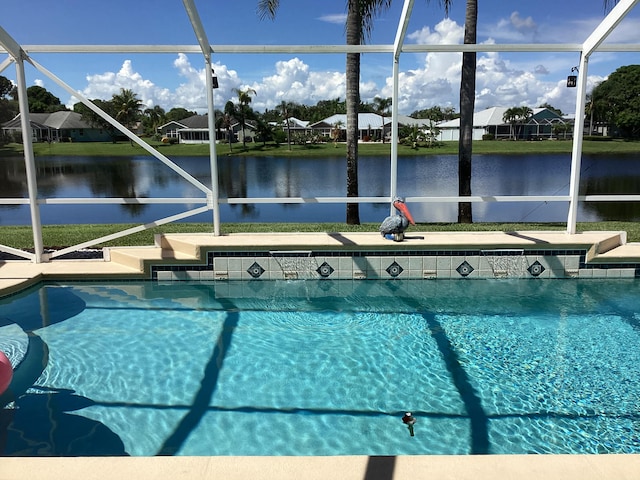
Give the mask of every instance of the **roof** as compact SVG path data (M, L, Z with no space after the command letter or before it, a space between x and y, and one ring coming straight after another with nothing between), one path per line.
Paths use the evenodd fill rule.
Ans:
M492 107L473 114L473 127L483 127L499 125L503 125L507 123L503 120L504 114L510 108L504 107ZM536 108L531 111L533 111L533 119L537 116L542 116L546 118L555 117L562 118L547 108ZM460 128L460 118L443 122L438 124L439 128Z
M295 117L289 117L285 123L284 121L285 127L287 122L291 128L305 128L309 125L309 121L304 121L299 119Z
M74 129L91 128L87 121L82 120L82 115L76 112L70 111L59 111L57 112L51 113L44 123L48 126L55 129Z
M178 123L189 129L208 128L208 115L194 115L181 120Z
M30 113L29 118L32 125L41 128L50 128L58 130L63 129L75 129L92 128L90 124L82 119L82 114L71 111L58 111L51 113ZM3 124L3 127L9 129L20 129L21 125L20 114L19 114L11 120Z
M360 113L358 116L358 125L361 130L365 129L369 127L373 129L381 129L384 121L385 126L392 122L392 116L383 116L373 113ZM342 126L346 127L347 122L347 118L346 114L336 114L315 123L310 127L318 127L324 124L328 126L333 126L340 121ZM403 115L398 115L398 123L402 125L429 125L429 119L415 119L411 117Z

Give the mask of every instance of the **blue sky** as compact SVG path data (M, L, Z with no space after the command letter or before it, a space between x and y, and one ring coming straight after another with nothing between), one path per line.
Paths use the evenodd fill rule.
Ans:
M112 0L107 2L71 0L57 3L43 0L8 0L1 10L0 25L22 45L109 44L156 44L195 45L197 42L181 0L132 1ZM121 88L133 89L148 107L159 105L164 108L181 107L202 112L206 109L203 62L201 55L167 54L52 54L33 53L33 58L89 98L107 99ZM234 97L233 89L253 88L256 92L252 105L258 111L273 107L283 100L309 104L325 99L344 98L344 55L251 54L213 55L220 86L215 99L218 108ZM344 44L345 0L282 0L276 20L261 20L256 13L257 0L194 0L212 45L252 44ZM479 53L478 61L476 108L523 105L534 107L546 102L569 114L575 110L575 89L566 89L566 77L579 62L578 53L544 53ZM582 43L604 17L603 0L522 1L482 0L479 4L478 43ZM458 107L461 54L452 53L433 54L403 54L400 61L401 75L399 109L404 114L436 105ZM406 43L462 44L465 1L455 0L447 19L438 0L416 0L407 34ZM364 101L391 96L392 57L387 54L367 54L362 57L361 97ZM640 53L594 53L589 63L589 86L599 82L620 66L640 63ZM391 44L394 39L402 6L401 0L395 0L391 9L375 20L371 44ZM620 25L609 41L617 43L639 43L640 7L636 7ZM75 100L40 72L27 65L27 82L45 87L70 107ZM15 80L15 69L10 66L0 74Z

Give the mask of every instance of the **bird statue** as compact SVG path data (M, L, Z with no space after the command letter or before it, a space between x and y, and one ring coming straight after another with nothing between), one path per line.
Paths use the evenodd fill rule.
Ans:
M383 237L399 242L403 240L405 231L410 225L415 225L413 218L407 207L403 198L399 197L395 197L393 201L393 205L397 211L397 214L388 216L380 225L379 230Z

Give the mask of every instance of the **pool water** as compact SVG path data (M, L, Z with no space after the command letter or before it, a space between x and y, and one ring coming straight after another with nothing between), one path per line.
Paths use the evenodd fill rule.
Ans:
M640 453L640 282L633 280L590 280L317 281L177 283L146 282L45 284L0 302L0 346L18 366L10 391L0 398L0 447L4 456L93 455L369 455L563 453ZM400 418L409 410L417 420L412 437Z

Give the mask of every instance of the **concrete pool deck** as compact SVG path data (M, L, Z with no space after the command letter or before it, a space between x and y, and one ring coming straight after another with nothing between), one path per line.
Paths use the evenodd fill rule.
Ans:
M414 237L401 242L395 242L384 239L376 233L269 233L235 234L216 236L209 234L174 234L157 237L155 245L135 247L113 247L106 250L104 259L84 260L64 260L58 259L38 264L25 260L0 261L0 297L9 295L44 280L107 280L150 279L150 265L173 264L191 264L205 261L204 256L207 249L222 251L235 249L254 250L305 250L374 249L380 251L395 251L423 249L445 250L486 249L580 248L588 251L590 263L606 262L610 264L640 263L640 243L626 243L626 232L585 232L570 234L560 231L535 232L531 231L514 232L412 232L407 236Z
M309 457L158 457L0 458L0 479L93 480L120 478L142 480L170 480L216 478L228 480L245 479L285 480L294 479L336 479L407 480L426 479L495 480L499 479L630 480L640 478L640 455L527 455L369 457L365 456ZM209 234L173 235L157 240L156 245L110 249L103 260L58 260L37 264L24 260L0 261L0 297L12 294L44 280L80 280L149 279L149 264L191 262L200 259L205 248L226 249L280 249L297 250L338 248L365 249L540 248L583 248L589 251L589 261L626 264L640 262L640 244L627 243L625 232L584 232L573 235L556 231L552 232L450 232L410 232L410 236L423 238L397 243L382 239L377 233L297 234L238 234L215 237Z

